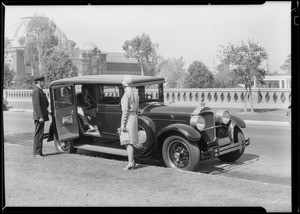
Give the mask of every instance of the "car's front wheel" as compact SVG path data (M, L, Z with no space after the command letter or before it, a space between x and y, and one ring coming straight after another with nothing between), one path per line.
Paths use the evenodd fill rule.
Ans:
M163 160L167 167L185 170L190 171L194 171L198 165L200 158L200 151L198 145L194 142L190 142L180 136L177 135L173 136L167 137L163 144L162 150Z
M60 152L67 153L72 153L72 154L77 152L77 148L74 148L73 145L74 140L64 141L59 141L57 135L58 134L54 134L54 142L56 150Z

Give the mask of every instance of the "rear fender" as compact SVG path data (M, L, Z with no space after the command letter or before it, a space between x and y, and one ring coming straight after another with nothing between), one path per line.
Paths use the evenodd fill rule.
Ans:
M185 124L173 124L164 128L158 132L157 137L158 138L159 138L163 135L168 133L169 132L175 132L179 133L184 136L190 141L199 141L201 137L201 135L197 130L190 126Z
M143 121L147 126L151 128L153 134L155 135L156 133L156 128L154 122L148 117L139 115L138 118L138 119Z

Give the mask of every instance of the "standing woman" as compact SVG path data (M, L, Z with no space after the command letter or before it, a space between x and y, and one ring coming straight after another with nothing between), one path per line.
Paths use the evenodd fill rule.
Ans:
M129 133L130 140L127 142L121 142L121 145L125 145L127 151L128 157L128 165L122 170L127 170L134 169L136 165L134 161L134 148L133 146L137 144L139 140L138 133L138 117L137 113L139 106L139 99L138 92L133 88L132 87L133 78L129 75L130 76L125 76L122 81L122 83L125 88L125 92L121 100L122 114L120 131L124 131Z

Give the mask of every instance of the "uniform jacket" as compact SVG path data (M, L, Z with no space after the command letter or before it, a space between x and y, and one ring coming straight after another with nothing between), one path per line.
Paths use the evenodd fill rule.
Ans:
M33 112L33 120L39 120L39 118L43 117L45 121L49 121L48 111L47 109L49 105L49 103L45 93L44 93L42 89L37 86L35 86L32 93Z

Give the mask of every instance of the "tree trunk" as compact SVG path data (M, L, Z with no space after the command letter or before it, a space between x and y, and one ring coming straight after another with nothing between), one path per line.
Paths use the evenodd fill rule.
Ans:
M142 65L140 65L141 69L141 75L144 76L144 70Z
M42 49L40 46L38 49L38 71L39 75L41 75L42 65Z
M250 101L251 107L251 113L254 113L253 106L253 99L251 85L249 88Z
M244 109L245 114L247 111L247 86L245 86L245 91L244 104L245 104Z

